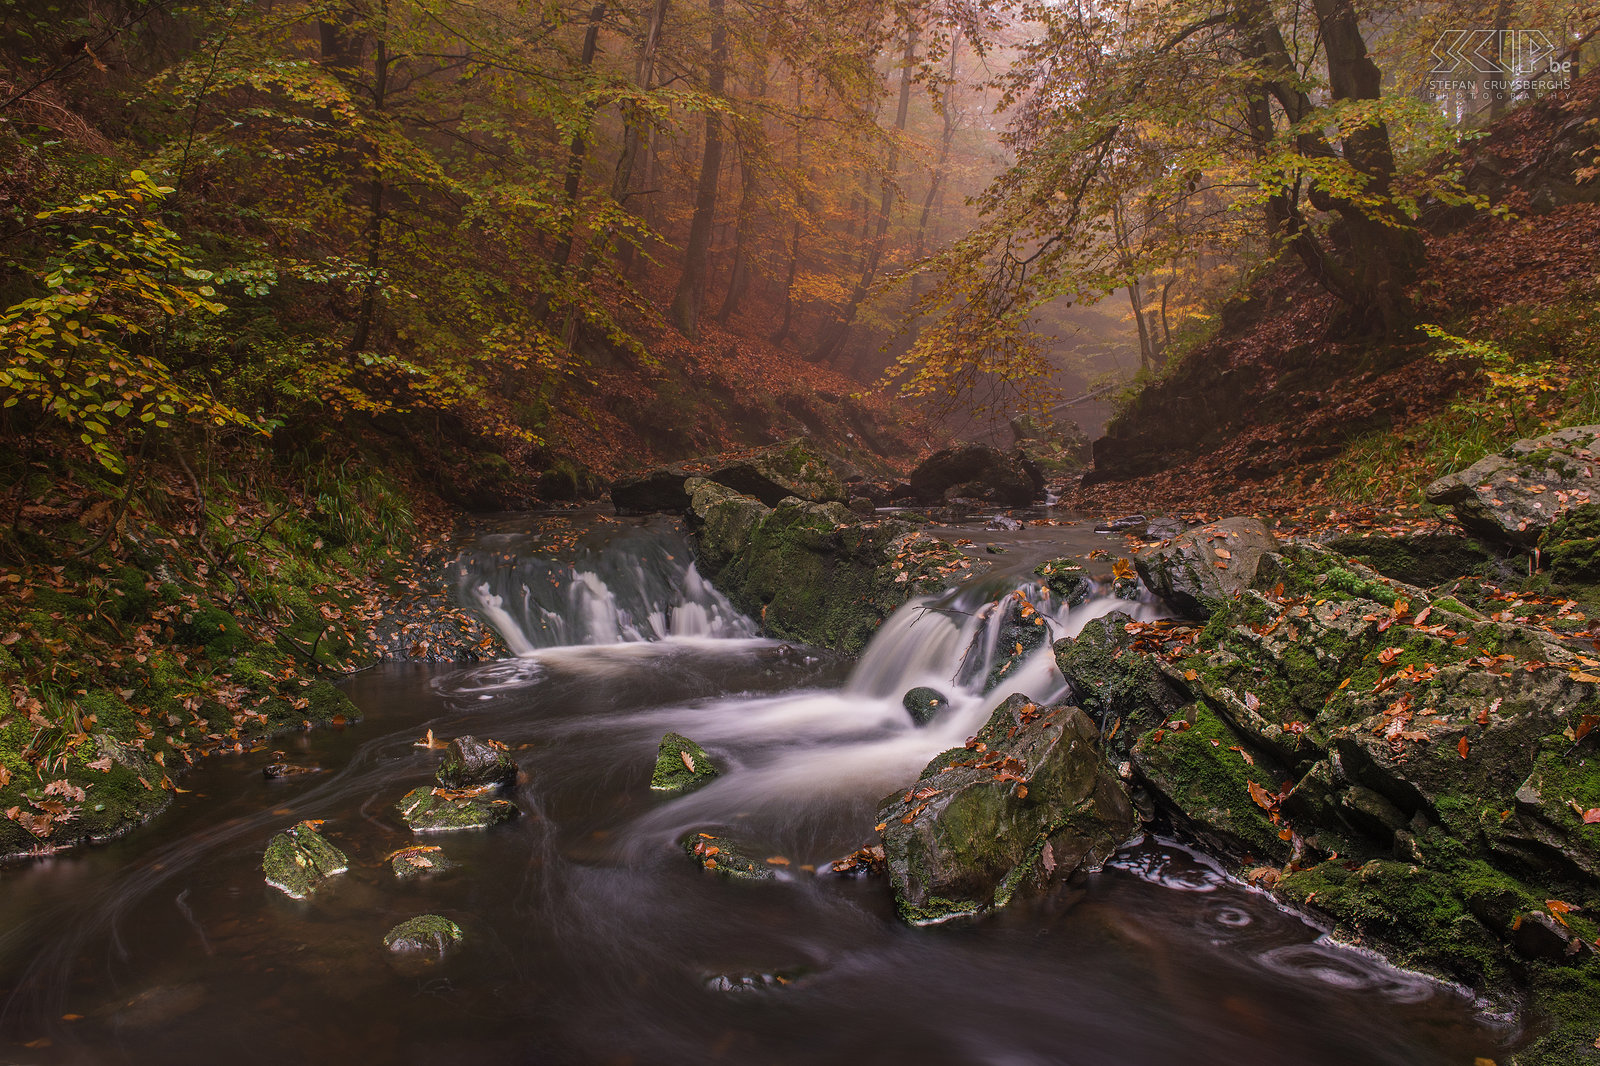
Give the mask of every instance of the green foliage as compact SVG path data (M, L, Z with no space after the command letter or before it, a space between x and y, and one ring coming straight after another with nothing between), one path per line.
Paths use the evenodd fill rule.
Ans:
M10 306L0 318L0 336L8 357L0 376L7 409L24 403L73 428L103 466L117 473L125 470L124 437L132 427L171 428L174 420L216 425L253 425L246 415L224 404L194 382L182 380L158 354L175 319L222 313L209 271L195 268L176 234L155 216L155 208L173 190L135 169L124 189L101 190L36 214L62 245L37 274L43 293Z

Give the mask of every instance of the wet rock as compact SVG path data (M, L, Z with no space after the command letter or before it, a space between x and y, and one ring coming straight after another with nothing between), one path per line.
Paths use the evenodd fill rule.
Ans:
M787 864L787 860L777 863L752 857L742 845L726 837L703 832L687 834L679 843L689 857L704 869L726 878L738 880L774 880Z
M1278 544L1270 531L1257 519L1229 518L1188 531L1166 543L1143 549L1135 555L1134 563L1145 586L1186 617L1204 618L1251 584L1262 556L1274 550Z
M918 686L907 691L903 696L902 704L916 726L921 727L930 723L950 704L947 696L937 690L926 686Z
M984 692L994 691L1014 676L1024 660L1048 641L1050 634L1045 619L1019 590L985 608L986 612L1000 612L1001 617L995 637L992 664L984 681ZM986 650L987 634L981 629L964 657L960 675L963 681L971 680L982 667Z
M865 517L871 517L875 514L876 506L871 499L863 496L851 496L847 503L847 507L852 513Z
M442 788L454 790L474 789L489 786L503 786L515 783L519 772L517 764L503 745L491 740L486 741L467 735L452 740L446 748L442 762L436 774L436 779Z
M985 525L985 529L1000 531L1019 531L1023 525L1021 521L1007 515L994 515Z
M1587 949L1587 944L1567 926L1560 923L1549 914L1541 911L1532 911L1517 917L1512 935L1512 944L1517 953L1525 958L1549 961L1563 961Z
M425 875L439 873L456 868L457 864L448 858L440 847L429 845L415 845L395 851L388 858L393 875L402 880L410 880Z
M282 752L273 752L275 761L263 767L263 776L268 779L278 779L322 772L322 767L298 765L284 761Z
M675 732L669 732L661 740L650 786L652 790L673 793L685 793L703 786L718 776L720 771L702 747L692 740Z
M1045 709L1017 694L1002 703L968 748L948 751L935 758L912 787L887 799L879 812L888 872L902 917L915 924L933 923L1006 905L1015 896L1083 868L1094 869L1122 844L1134 827L1134 815L1123 787L1102 764L1095 724L1079 709L1066 705Z
M407 920L396 925L385 934L383 941L386 948L393 952L412 953L423 953L442 955L465 937L459 926L451 920L438 915L424 914Z
M1463 526L1478 535L1531 548L1558 515L1585 503L1600 503L1600 425L1566 428L1538 438L1520 440L1501 452L1486 457L1464 470L1446 476L1430 484L1425 492L1430 503L1450 506Z
M318 831L319 822L303 821L273 836L264 853L262 864L266 883L296 900L308 899L327 879L348 870L348 859L343 852L325 839Z
M710 975L704 979L704 987L711 992L734 994L762 993L774 991L791 985L810 972L809 968L797 967L792 969L770 972L734 972Z
M512 819L520 812L515 805L504 799L493 798L486 794L462 794L439 788L419 787L406 794L395 806L407 826L418 833L461 831L486 828Z
M1095 532L1100 533L1127 533L1142 537L1147 528L1148 520L1144 514L1135 514L1107 520L1096 525Z
M1186 695L1172 684L1153 658L1135 652L1136 636L1125 628L1134 619L1120 611L1087 622L1077 637L1059 640L1053 645L1057 665L1073 691L1076 704L1091 716L1112 750L1124 753L1136 738L1157 725L1189 702Z
M879 845L869 845L858 850L843 858L830 862L826 868L826 873L836 876L854 878L883 875L886 871L886 856L884 848Z
M1085 569L1075 560L1068 558L1060 558L1039 564L1033 571L1036 576L1040 577L1056 598L1071 606L1077 606L1088 600L1095 590L1095 585Z
M1041 493L1042 487L1024 466L1016 454L1008 455L986 445L970 443L934 453L915 468L908 482L919 501L934 503L959 498L1011 506L1027 506Z
M850 653L860 652L881 622L913 595L937 591L956 576L979 571L985 564L965 558L956 548L888 516L864 520L838 503L812 503L789 497L774 507L705 479L689 480L692 503L688 518L695 537L699 570L742 611L759 620L768 634Z
M1188 524L1179 519L1167 517L1153 518L1146 523L1143 535L1144 539L1164 540L1179 536L1189 528Z

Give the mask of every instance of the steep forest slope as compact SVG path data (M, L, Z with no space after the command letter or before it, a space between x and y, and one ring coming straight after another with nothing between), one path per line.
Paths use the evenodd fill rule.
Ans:
M1417 502L1426 483L1508 442L1548 426L1595 421L1600 412L1600 279L1600 181L1594 180L1600 134L1600 78L1590 73L1567 90L1515 110L1443 165L1460 166L1467 190L1489 198L1492 212L1432 205L1422 218L1428 257L1413 294L1422 331L1396 341L1348 335L1341 306L1290 259L1268 265L1225 307L1213 336L1173 361L1156 381L1131 396L1094 447L1094 468L1071 498L1087 511L1158 507L1215 512Z

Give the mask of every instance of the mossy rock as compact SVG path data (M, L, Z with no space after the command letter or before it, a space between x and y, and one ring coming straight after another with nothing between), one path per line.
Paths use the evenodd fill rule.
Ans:
M507 800L479 795L452 795L448 791L424 786L413 790L401 799L396 807L406 824L416 833L450 832L482 829L511 820L520 813L518 808Z
M448 858L439 846L415 845L398 850L389 857L390 869L396 877L403 881L455 869L458 865Z
M1552 578L1559 582L1589 586L1600 585L1600 503L1589 503L1572 509L1558 518L1545 533L1539 544Z
M1102 764L1096 728L1083 711L1065 704L1046 709L1018 694L1001 703L969 746L936 756L912 787L883 801L879 813L887 870L902 918L913 924L931 924L1008 905L1015 898L1084 867L1094 868L1124 842L1136 822L1124 789Z
M518 765L503 745L493 741L484 741L468 734L453 739L446 748L442 762L436 773L436 780L445 789L459 790L510 785L516 781L519 773Z
M309 898L328 879L349 869L347 856L319 833L315 822L304 821L275 835L265 850L262 866L267 884L282 891L292 899L303 900Z
M949 698L939 691L928 686L918 686L907 691L902 698L902 704L916 726L921 727L931 723L949 704Z
M783 866L752 857L743 845L727 837L705 832L693 832L680 839L680 848L700 867L721 877L734 880L771 880L777 878Z
M383 941L385 947L394 952L412 952L442 954L465 938L461 928L453 921L438 915L426 914L409 919L396 925L385 934Z
M650 784L651 790L672 793L685 793L703 786L718 776L721 772L702 747L692 740L675 732L668 732L661 741Z
M1498 555L1489 551L1476 541L1460 535L1439 533L1418 533L1405 535L1374 534L1341 536L1327 543L1329 549L1358 560L1384 575L1414 586L1429 588L1439 586L1459 577L1495 574L1500 569Z
M1039 564L1033 571L1058 600L1070 606L1078 606L1089 599L1095 588L1094 582L1082 565L1070 558L1059 558Z
M1120 610L1087 622L1076 638L1064 638L1053 645L1057 665L1072 689L1076 703L1092 717L1113 750L1123 754L1140 734L1144 734L1187 703L1187 697L1171 684L1151 657L1134 652L1136 637L1125 628L1134 619Z

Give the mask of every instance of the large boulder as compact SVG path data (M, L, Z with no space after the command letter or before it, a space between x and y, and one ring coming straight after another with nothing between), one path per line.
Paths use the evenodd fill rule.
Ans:
M1273 535L1260 520L1233 517L1186 531L1169 541L1140 550L1133 561L1145 586L1186 617L1205 618L1251 584L1262 556L1278 547Z
M1091 716L1107 740L1107 747L1122 752L1138 737L1187 704L1187 697L1176 689L1154 658L1136 652L1137 635L1128 628L1135 623L1129 615L1119 611L1088 621L1076 637L1063 638L1053 645L1058 668L1071 687L1075 703Z
M695 535L698 569L741 610L759 621L770 635L858 654L884 619L913 595L930 593L984 565L964 557L956 548L892 518L862 518L838 503L813 503L788 496L774 508L705 478L688 481L691 500L688 522Z
M1443 477L1430 484L1425 492L1430 503L1451 506L1458 520L1471 532L1523 547L1532 547L1559 513L1587 503L1600 503L1600 424L1562 429L1538 438L1520 440L1501 452L1483 458L1466 469Z
M746 453L712 456L664 466L616 480L610 493L618 514L635 515L657 512L682 513L690 508L690 494L685 482L699 476L774 506L789 496L812 502L844 502L848 497L834 460L799 438Z
M308 898L328 879L348 870L348 859L343 852L318 833L319 822L303 821L274 836L264 852L262 866L267 884L283 892L292 899L301 900Z
M935 452L915 468L909 478L911 488L919 500L938 503L951 498L975 499L1012 507L1026 506L1042 494L1042 478L1036 467L1030 472L1017 454L1005 454L987 445L971 443Z
M1095 869L1127 839L1136 821L1123 786L1103 765L1095 726L1083 712L1066 704L1046 709L1017 694L1004 701L969 745L936 756L912 787L887 799L879 813L888 871L902 917L915 924L928 924L1004 906L1020 892L1037 888L1080 869Z
M1600 586L1600 503L1589 503L1574 508L1558 517L1545 532L1540 544L1545 564L1556 582L1587 586Z

